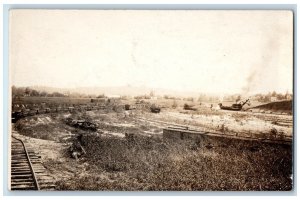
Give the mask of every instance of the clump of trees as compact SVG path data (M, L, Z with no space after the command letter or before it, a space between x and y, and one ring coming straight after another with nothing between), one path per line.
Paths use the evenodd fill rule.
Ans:
M260 93L250 96L251 100L255 100L264 103L271 102L272 100L272 99L276 101L291 100L293 99L293 95L288 92L288 91L285 93L279 93L275 91L267 93L264 94ZM235 95L230 95L224 96L223 100L226 101L233 101L237 102L243 100L243 99L240 94L233 94Z
M32 89L29 87L20 87L12 86L12 97L22 97L26 96L37 97L65 97L66 95L62 93L57 92L49 93L45 91L40 91L33 89Z
M134 96L134 99L138 100L145 99L151 99L151 96L149 95L137 95L139 96Z
M12 97L22 97L26 96L39 97L59 96L58 97L64 96L64 94L58 93L59 92L49 93L45 91L38 91L29 87L20 87L12 86Z
M194 102L194 98L192 97L186 97L188 98L183 98L183 100Z
M287 91L286 93L278 93L274 91L272 92L270 92L266 94L258 94L254 95L254 97L257 101L262 102L270 102L272 97L273 98L274 98L279 101L286 100L292 100L293 98L293 94L291 94Z
M12 98L27 97L63 97L82 98L94 98L97 96L95 95L89 95L77 93L68 93L54 92L50 93L45 91L39 91L35 89L28 87L20 87L12 86ZM101 94L97 97L100 98Z
M219 96L213 95L200 94L197 100L199 102L219 102L220 100Z
M172 96L168 95L164 95L163 98L166 99L177 100L181 100L181 98L179 97Z

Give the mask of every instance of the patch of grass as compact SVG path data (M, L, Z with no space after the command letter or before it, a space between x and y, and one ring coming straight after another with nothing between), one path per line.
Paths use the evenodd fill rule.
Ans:
M65 182L60 182L59 189L76 190L120 190L175 191L232 190L230 191L240 190L292 190L292 185L290 175L292 172L291 151L291 147L286 145L273 145L254 142L233 141L228 139L220 140L213 140L207 139L199 142L191 141L172 142L166 141L160 138L155 138L132 135L125 138L104 137L84 135L83 139L83 143L87 152L85 159L90 167L86 169L88 173L82 177L72 178Z
M23 126L21 122L19 120L19 123L15 126L18 131L23 135L35 138L49 140L55 140L55 139L51 133L52 133L54 127L50 125L43 124L39 124L35 125L34 129L33 129L29 126Z
M61 137L64 137L64 135L61 135L61 131L72 130L74 129L69 127L63 123L51 123L47 122L37 123L38 121L38 117L36 116L32 116L34 117L29 117L21 119L16 122L14 126L17 131L21 134L26 136L35 138L40 139L56 141L60 141ZM56 115L53 119L51 116L51 120L59 120ZM39 116L40 118L44 118L44 116Z

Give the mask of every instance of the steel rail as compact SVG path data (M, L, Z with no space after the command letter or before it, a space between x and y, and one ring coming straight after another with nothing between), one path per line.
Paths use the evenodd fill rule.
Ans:
M244 136L232 135L228 135L220 133L208 131L201 131L193 129L182 129L178 127L167 127L163 129L166 130L176 132L182 132L194 134L198 134L210 136L221 137L226 138L230 138L244 140L257 141L269 143L281 143L288 144L292 143L292 139L290 138L282 139L278 139L260 138L256 138L249 136L250 137Z
M40 187L36 177L36 174L33 168L28 152L24 143L21 139L14 137L16 136L11 136L15 139L21 142L22 145L25 152L26 156L27 159L29 164L30 170L32 172L34 184L37 190L40 190Z

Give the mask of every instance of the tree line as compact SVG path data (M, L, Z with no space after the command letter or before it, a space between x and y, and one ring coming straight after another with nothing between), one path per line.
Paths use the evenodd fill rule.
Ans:
M68 92L64 93L60 92L52 92L52 93L44 91L40 91L33 89L29 87L20 87L12 86L12 92L11 90L12 96L12 98L25 97L63 97L82 98L96 98L96 95L89 95L78 93L72 93Z

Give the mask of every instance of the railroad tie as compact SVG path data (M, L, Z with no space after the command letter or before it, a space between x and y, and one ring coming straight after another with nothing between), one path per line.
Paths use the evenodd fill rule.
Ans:
M32 149L27 149L23 141L13 136L11 144L11 190L54 190L55 186L53 177L49 176L46 171L45 167L41 163L41 156L37 155Z

